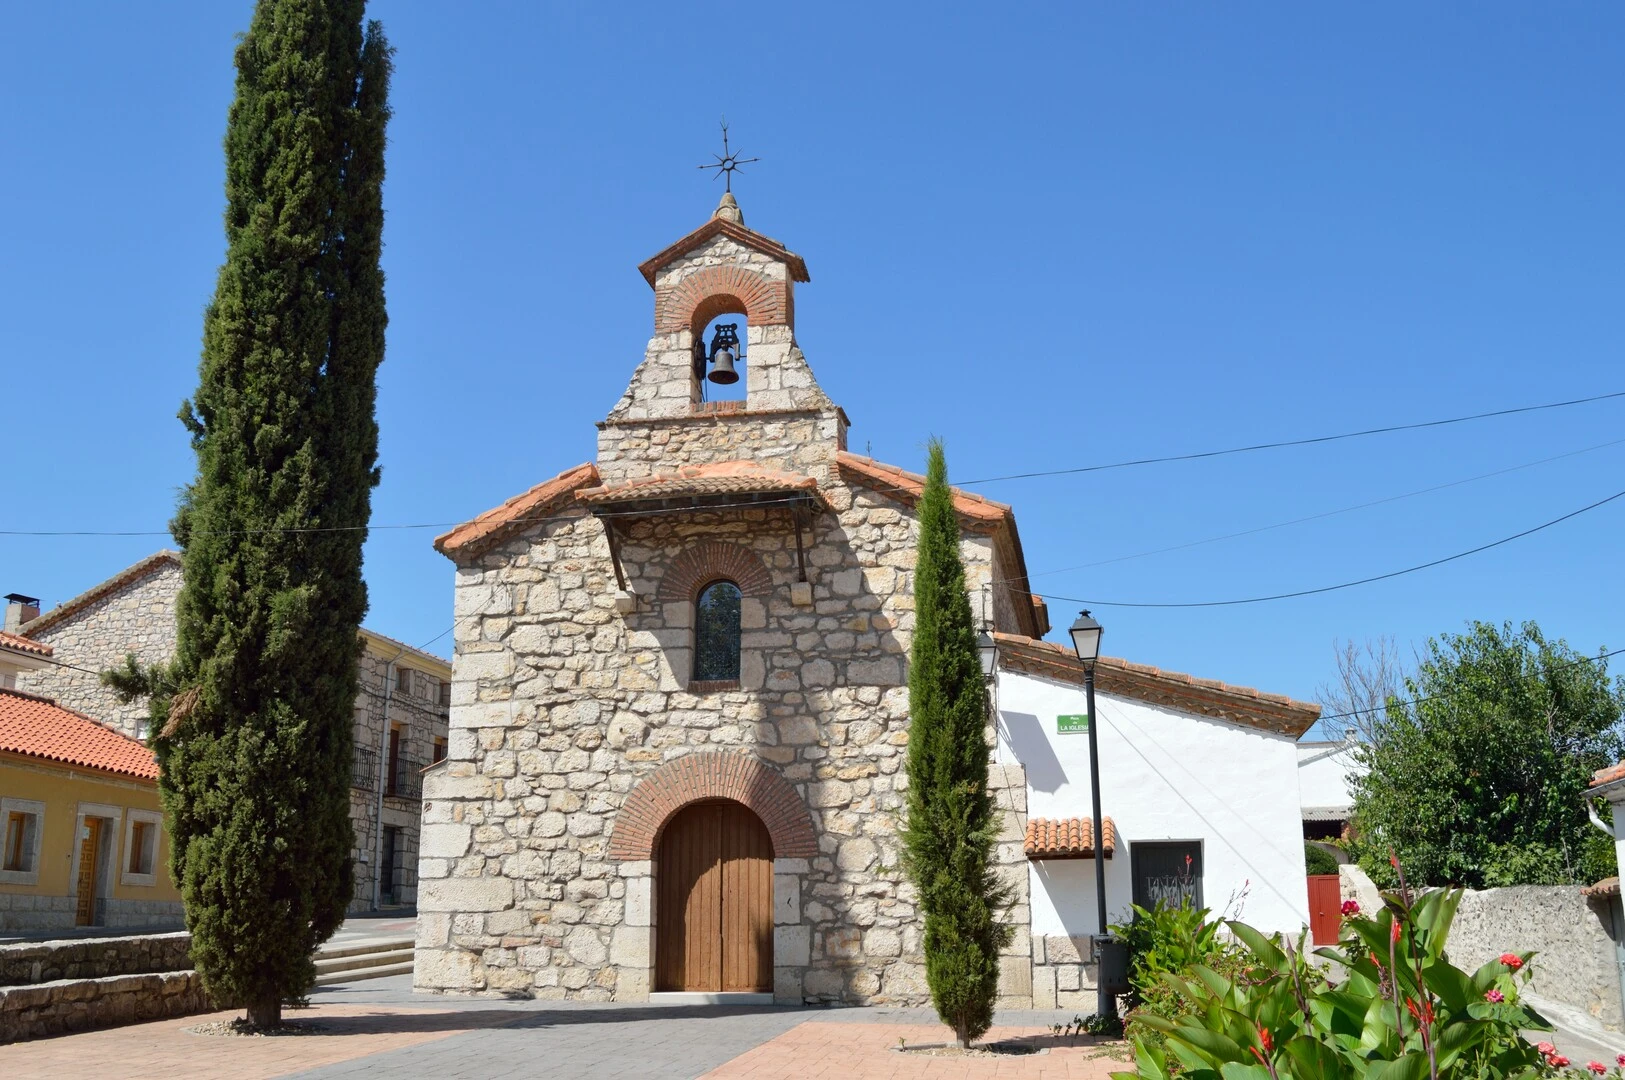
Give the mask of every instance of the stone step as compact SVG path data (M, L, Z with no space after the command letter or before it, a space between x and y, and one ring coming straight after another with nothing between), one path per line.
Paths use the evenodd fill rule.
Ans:
M316 961L316 967L319 974L353 971L405 962L410 963L413 959L413 949L407 948L389 950L338 957L319 957Z
M408 961L350 971L337 971L319 974L316 979L316 985L325 985L400 975L413 973L413 962Z
M376 937L336 944L328 944L318 949L314 957L319 961L328 959L386 951L410 950L416 945L413 937Z

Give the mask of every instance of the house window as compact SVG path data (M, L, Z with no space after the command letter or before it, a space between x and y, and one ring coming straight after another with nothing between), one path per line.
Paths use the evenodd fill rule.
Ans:
M0 849L0 884L36 885L38 877L41 828L44 816L44 804L39 801L0 798L0 823L3 827L3 845Z
M447 739L436 737L433 741L433 755L431 764L438 763L446 759L447 753Z
M438 684L438 693L437 700L440 707L447 708L451 705L451 683L447 680L440 680Z
M1133 903L1148 910L1153 909L1157 903L1176 908L1188 901L1192 908L1199 909L1203 906L1203 869L1201 841L1175 841L1171 842L1138 842L1131 845L1133 889Z
M699 681L737 681L740 675L741 621L740 609L741 593L739 587L731 581L721 580L704 587L696 602L694 680Z
M400 786L400 777L403 734L400 726L392 726L389 734L386 782L386 794L393 795L398 793Z
M121 880L121 884L150 886L156 884L156 868L159 836L162 818L157 812L132 809L126 813L124 858Z
M411 691L412 681L412 669L401 667L397 669L397 679L396 688L399 693L403 695L409 695Z

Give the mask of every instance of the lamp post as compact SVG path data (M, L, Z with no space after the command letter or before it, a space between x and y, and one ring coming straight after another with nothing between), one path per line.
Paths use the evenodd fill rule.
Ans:
M1105 978L1106 970L1100 942L1107 936L1107 910L1105 880L1105 821L1102 811L1094 674L1104 628L1086 611L1081 612L1069 631L1078 657L1084 664L1092 800L1098 930L1095 949L1097 972L1097 1015L1103 1018L1116 1015L1115 996L1109 992Z

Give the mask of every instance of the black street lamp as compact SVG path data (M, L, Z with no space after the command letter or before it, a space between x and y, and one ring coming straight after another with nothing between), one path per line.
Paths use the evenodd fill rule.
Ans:
M1098 932L1095 942L1097 989L1097 1015L1104 1018L1116 1015L1115 995L1108 990L1104 943L1108 937L1105 877L1105 821L1102 810L1094 677L1095 666L1099 656L1103 627L1084 610L1069 629L1077 656L1084 664L1091 779Z
M991 682L993 678L997 660L997 645L988 631L984 630L977 635L976 644L979 661L985 682Z

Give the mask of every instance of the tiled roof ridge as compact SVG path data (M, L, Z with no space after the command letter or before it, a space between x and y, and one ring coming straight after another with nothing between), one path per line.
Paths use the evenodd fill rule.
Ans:
M1153 684L1200 714L1230 719L1297 737L1307 730L1319 716L1322 706L1281 695L1102 655L1096 665L1096 682L1104 690L1137 698L1144 695L1134 693L1141 683ZM1023 659L1034 661L1043 674L1081 683L1084 666L1068 646L996 631L993 637L1019 665Z
M572 497L576 489L598 483L599 475L595 464L587 462L565 470L556 476L540 483L434 539L434 548L451 558L476 552L505 533L509 529L545 517L552 505Z
M1625 761L1596 770L1593 774L1590 785L1595 788L1614 783L1621 780L1625 780Z
M8 648L26 654L44 657L48 657L54 654L53 647L45 643L35 641L23 636L0 630L0 648Z
M886 486L874 488L878 493L902 497L903 501L913 503L923 492L926 477L876 459L846 451L839 451L836 456L838 468L856 473L863 478ZM985 520L995 520L1013 516L1012 506L960 488L950 486L956 508L962 513Z
M117 774L155 780L160 776L156 757L146 745L103 722L85 714L58 704L53 698L0 686L0 750ZM8 735L4 706L7 699L16 699L60 715L55 717L25 716L18 726L54 721L56 725L50 733L58 738L40 738L37 730L22 732L35 738L19 740ZM95 739L100 745L79 748L77 739L60 729L64 720L71 724L88 725L90 730L81 729L78 736ZM67 748L63 747L63 735L68 735Z
M810 275L802 258L778 241L743 225L721 218L713 217L705 223L641 263L638 268L649 284L654 286L658 271L680 256L720 234L777 259L788 266L792 280L802 283L810 282Z
M98 584L31 620L21 628L23 636L30 637L61 622L105 597L149 576L167 563L180 564L182 554L172 549L161 549L118 572Z
M449 669L451 665L451 661L445 658L363 625L359 628L363 633L368 634L385 642L403 648L406 652L435 662Z

